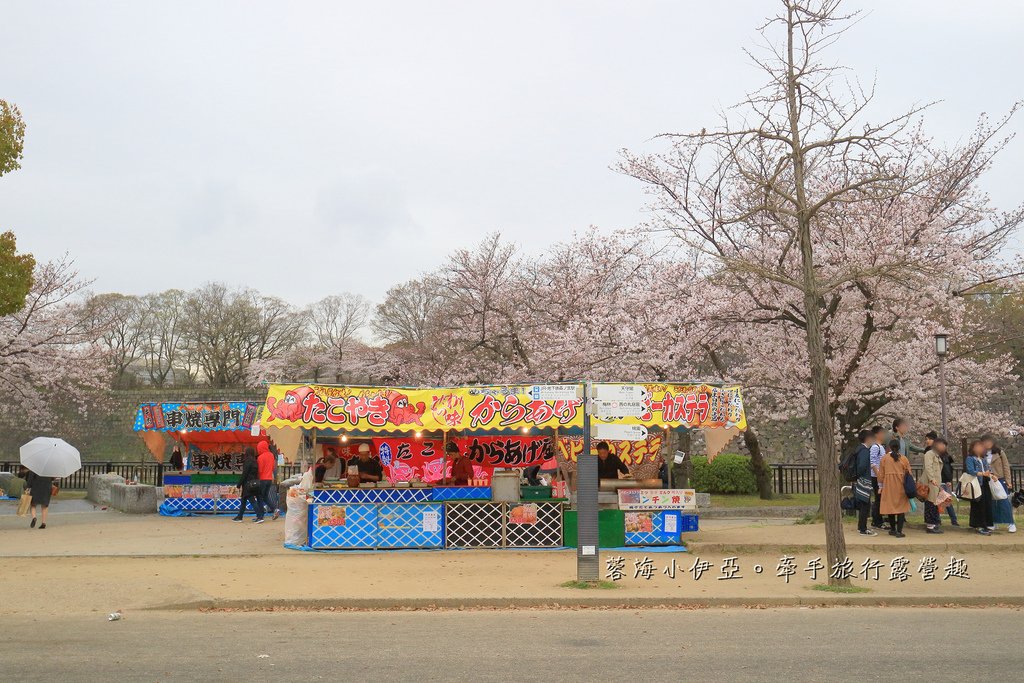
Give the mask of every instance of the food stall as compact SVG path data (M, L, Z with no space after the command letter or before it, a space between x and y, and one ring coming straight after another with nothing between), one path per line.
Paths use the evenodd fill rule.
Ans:
M269 438L258 426L258 417L263 404L252 402L189 402L185 403L143 403L137 409L134 426L155 459L163 464L167 452L175 446L179 447L184 461L182 470L165 470L163 478L164 500L159 513L168 516L185 516L193 514L237 514L241 502L237 486L245 447L254 445Z
M682 534L699 531L695 490L667 488L655 475L660 463L678 455L664 453L674 432L696 430L703 432L711 457L746 427L741 388L737 386L702 383L600 383L591 385L592 450L601 442L609 444L611 454L619 458L630 470L630 476L613 480L601 479L599 485L599 538L601 547L678 545ZM571 469L582 451L582 439L564 438L559 441L560 467ZM567 511L565 518L565 545L576 547L576 519L574 511Z
M313 486L304 496L308 507L305 544L292 544L305 549L452 548L549 548L575 544L575 533L567 534L567 500L551 493L551 487L520 487L520 473L524 467L553 465L552 456L559 452L559 465L575 462L582 450L583 384L411 388L320 385L270 385L260 424L272 434L290 430L300 431L315 461L323 459L355 462L362 450L380 461L381 481L351 481L339 470ZM621 452L629 448L634 466L650 464L661 448L658 434L673 429L736 429L744 425L740 388L697 384L627 384L641 406L635 415L594 414L595 444L604 425L631 425L626 438L612 440ZM663 489L659 480L620 480L624 488L615 519L622 545L677 544L681 533L698 529L694 491ZM463 486L451 486L452 461L446 453L453 444L471 463L473 475Z
M383 476L379 482L364 482L354 485L338 470L308 491L308 549L376 548L452 548L561 547L563 499L552 498L549 486L538 492L520 488L519 479L523 467L553 465L553 440L563 431L582 427L582 384L534 386L491 386L416 388L313 385L270 385L261 423L267 430L301 429L317 460L332 457L355 463L363 446L379 461ZM453 458L447 450L454 446L472 465L472 474L462 486L451 485ZM524 491L536 499L520 501Z

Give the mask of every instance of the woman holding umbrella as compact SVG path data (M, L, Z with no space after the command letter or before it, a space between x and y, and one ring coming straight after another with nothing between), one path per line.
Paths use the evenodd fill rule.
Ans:
M72 474L81 468L81 459L79 451L69 444L60 439L45 437L37 437L20 448L20 461L29 471L25 481L31 492L32 519L29 528L34 528L37 521L37 508L41 508L41 529L46 529L47 513L51 498L56 488L54 481Z
M35 528L37 521L37 510L41 509L41 520L40 529L46 529L48 508L51 500L51 496L56 488L54 477L40 476L30 470L26 476L26 484L29 488L31 496L31 517L30 528Z

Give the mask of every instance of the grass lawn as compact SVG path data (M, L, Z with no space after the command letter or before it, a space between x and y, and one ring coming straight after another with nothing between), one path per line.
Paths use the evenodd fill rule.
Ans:
M734 508L758 507L793 506L818 506L819 498L817 494L797 494L777 495L769 500L762 500L758 495L720 494L711 494L711 507Z

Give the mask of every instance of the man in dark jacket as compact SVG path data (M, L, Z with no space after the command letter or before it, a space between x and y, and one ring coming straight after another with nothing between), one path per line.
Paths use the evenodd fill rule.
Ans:
M857 478L853 486L855 505L858 512L858 530L861 535L870 536L878 535L874 530L868 528L868 517L872 507L871 503L873 490L872 481L871 447L875 442L875 438L870 430L861 430L859 434L860 445L857 452L856 465Z
M247 504L251 505L257 516L254 522L262 524L265 511L259 493L259 474L256 450L251 446L246 446L241 475L238 484L241 499L239 511L234 521L243 522L243 517Z
M942 467L941 472L942 488L952 495L953 489L954 474L953 465L954 459L952 454L946 449L940 456ZM952 526L959 526L955 506L952 502L946 507ZM926 434L926 439L936 440L938 437L937 433L933 431Z

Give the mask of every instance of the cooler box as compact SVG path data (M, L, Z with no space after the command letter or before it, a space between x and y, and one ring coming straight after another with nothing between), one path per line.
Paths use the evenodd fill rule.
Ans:
M521 500L550 500L552 497L552 486L521 486L520 489Z
M599 536L599 548L615 548L625 546L625 519L624 512L620 510L599 510L598 514ZM577 547L578 519L578 512L574 510L565 510L563 514L563 544L568 547Z

